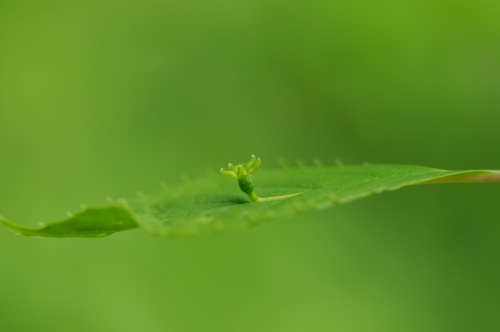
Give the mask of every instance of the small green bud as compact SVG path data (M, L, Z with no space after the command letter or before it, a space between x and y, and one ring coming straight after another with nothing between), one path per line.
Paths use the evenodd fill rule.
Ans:
M248 194L251 199L255 202L259 199L257 195L254 192L255 184L254 186L253 178L251 175L247 175L242 177L238 179L238 183L241 190L247 194Z
M227 171L221 168L220 172L224 175L238 180L239 188L248 195L254 202L258 201L259 197L254 193L255 184L254 186L253 177L249 174L260 165L260 158L256 158L253 154L250 160L246 165L241 164L234 166L230 163Z
M249 175L260 165L261 161L260 158L256 158L255 155L252 155L250 160L246 165L241 164L234 166L230 163L228 166L228 170L221 169L220 171L222 174L232 178L237 179L240 189L248 195L253 202L263 202L268 201L279 200L291 197L297 195L297 194L286 195L273 197L263 198L258 197L254 191L255 187L252 175Z

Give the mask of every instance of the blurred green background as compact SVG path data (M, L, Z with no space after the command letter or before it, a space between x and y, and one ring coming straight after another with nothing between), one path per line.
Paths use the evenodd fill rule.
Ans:
M117 198L160 190L160 180L175 186L183 175L194 178L233 162L245 162L253 152L262 158L264 167L278 167L278 158L309 163L317 157L325 164L374 162L414 164L449 169L500 169L500 1L303 1L119 1L54 1L0 1L0 212L9 219L28 225L64 219L67 211L78 212L80 204L104 206L106 196ZM19 237L0 227L0 330L5 331L498 331L500 327L500 209L498 184L415 186L326 210L260 226L249 231L190 240L168 241L137 230L99 239L39 239Z

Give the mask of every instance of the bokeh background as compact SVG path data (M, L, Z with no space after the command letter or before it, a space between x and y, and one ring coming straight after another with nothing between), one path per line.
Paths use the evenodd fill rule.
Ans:
M80 204L105 205L107 195L116 198L160 190L161 180L175 186L183 176L198 177L232 162L245 162L253 152L262 158L264 167L279 167L279 159L309 163L317 157L325 164L372 162L414 164L449 169L500 169L500 2L492 0L464 1L248 1L70 1L0 1L0 213L14 221L33 226L65 218L67 211L78 212ZM139 230L120 233L101 239L40 239L15 236L8 228L0 228L0 330L7 331L494 331L500 330L500 186L496 184L416 186L325 210L267 224L248 231L198 239L173 241L157 238Z

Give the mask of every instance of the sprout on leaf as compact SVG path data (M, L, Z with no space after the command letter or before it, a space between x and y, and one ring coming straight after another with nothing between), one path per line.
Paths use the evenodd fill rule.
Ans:
M299 194L299 193L288 195L277 196L265 198L259 198L254 191L255 185L251 173L259 166L261 162L260 158L256 158L255 155L252 155L250 161L244 165L242 164L235 166L230 163L228 165L228 171L221 168L220 172L224 175L236 179L238 182L240 189L248 195L253 202L261 202L279 200L288 198Z

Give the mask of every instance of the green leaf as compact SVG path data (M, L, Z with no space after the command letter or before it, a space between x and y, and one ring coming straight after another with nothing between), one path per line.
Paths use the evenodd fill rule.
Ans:
M21 226L14 223L0 216L3 223L17 233L28 236L43 237L90 237L88 238L103 237L118 232L137 228L138 226L136 222L129 212L121 207L115 206L106 207L88 208L83 211L78 213L63 221L50 224L38 229Z
M266 197L299 194L285 199L254 203L243 193L239 189L235 181L217 174L184 183L153 195L143 195L130 200L118 200L107 207L89 208L65 220L37 229L23 227L0 217L5 225L21 235L47 237L101 237L120 231L129 230L139 227L151 233L170 238L189 237L246 229L262 222L290 216L312 210L324 209L334 205L348 202L388 190L395 190L408 185L451 182L500 182L500 171L487 170L449 171L417 166L399 165L367 165L358 166L308 167L262 170L256 171L255 182L255 189L261 197Z

